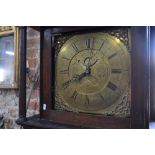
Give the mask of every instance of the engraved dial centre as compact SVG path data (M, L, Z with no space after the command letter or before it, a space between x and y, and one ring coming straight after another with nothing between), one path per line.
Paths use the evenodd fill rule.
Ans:
M74 56L70 63L69 68L69 73L70 79L75 78L77 78L76 85L76 89L78 93L86 95L93 94L94 94L100 91L104 88L108 81L110 77L110 67L107 58L104 57L100 55L99 51L95 50L92 50L90 54L89 50L83 50Z

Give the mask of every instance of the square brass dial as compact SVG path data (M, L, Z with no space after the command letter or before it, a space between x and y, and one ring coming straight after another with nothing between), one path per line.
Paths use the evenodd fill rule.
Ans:
M56 90L56 105L58 105L69 111L78 112L109 115L113 115L126 116L130 114L130 89L131 91L130 80L130 58L129 49L126 43L127 40L122 37L114 36L115 33L99 32L94 33L89 33L79 34L73 35L67 38L65 42L62 43L61 48L58 48L56 52L56 84L55 82ZM60 44L60 40L55 43ZM123 114L120 112L123 111Z

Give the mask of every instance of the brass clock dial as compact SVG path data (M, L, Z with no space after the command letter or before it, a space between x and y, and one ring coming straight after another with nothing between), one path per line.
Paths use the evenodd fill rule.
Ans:
M64 104L79 112L96 113L103 113L110 107L120 102L121 98L127 90L129 86L130 80L130 59L127 48L124 45L120 40L106 33L90 33L88 34L84 34L76 35L72 37L65 42L57 56L56 63L56 89Z

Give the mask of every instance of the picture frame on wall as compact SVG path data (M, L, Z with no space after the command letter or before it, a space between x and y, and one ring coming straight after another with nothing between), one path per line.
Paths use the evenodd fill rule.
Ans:
M19 68L19 28L14 26L0 26L0 89L3 89L18 88Z

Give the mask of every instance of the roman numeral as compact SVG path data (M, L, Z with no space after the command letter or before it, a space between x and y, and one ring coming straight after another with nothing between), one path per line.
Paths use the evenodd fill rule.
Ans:
M85 104L87 104L88 106L89 102L89 98L87 94L85 98L87 98L85 100Z
M107 86L108 88L114 91L117 89L117 86L111 82L109 82Z
M93 48L94 40L94 38L88 38L86 41L86 48L91 49Z
M75 90L72 95L71 98L75 99L73 100L75 101L78 94L79 93Z
M73 49L77 52L79 52L79 50L74 42L72 45Z
M90 48L90 38L86 40L86 47L89 48Z
M107 58L110 59L116 56L118 54L116 53L112 54L112 55Z
M99 47L99 52L101 50L104 44L104 41L103 41L100 48Z
M69 70L61 70L60 73L63 74L68 74L69 72Z
M122 70L120 69L112 69L111 72L114 73L122 73Z

